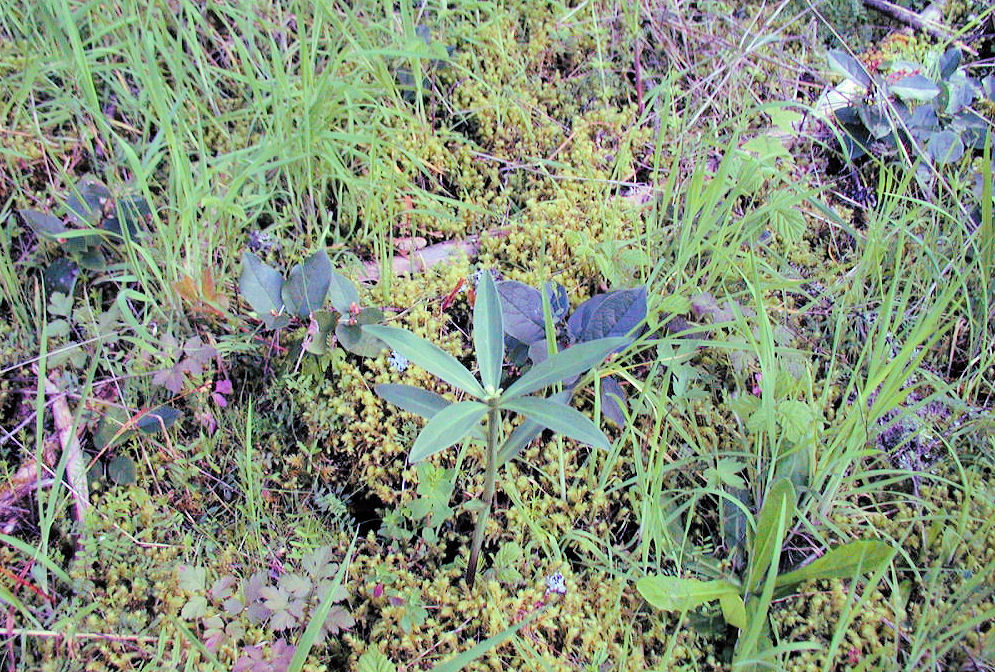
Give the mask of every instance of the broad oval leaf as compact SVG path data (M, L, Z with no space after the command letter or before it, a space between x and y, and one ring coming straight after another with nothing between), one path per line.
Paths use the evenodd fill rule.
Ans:
M590 341L601 338L616 336L626 336L645 319L647 311L647 290L645 286L635 288L615 291L593 297L580 306L568 320L568 326L572 334L580 341Z
M553 384L563 381L586 371L602 361L609 354L631 343L629 338L614 337L600 339L580 344L564 350L536 365L505 390L502 398L509 399L525 395Z
M470 434L488 412L488 408L485 404L474 401L469 401L452 404L441 410L433 416L419 434L409 454L409 461L413 463L418 462L457 443Z
M669 576L654 576L641 578L636 585L638 591L652 606L660 610L684 612L727 596L739 596L739 588L734 584L726 580L715 580L707 581Z
M750 590L756 590L764 580L772 564L776 566L779 560L779 555L784 535L790 526L795 514L796 497L793 485L788 479L783 478L776 481L765 497L756 525L756 529L750 552L750 562L745 586Z
M260 260L257 256L246 251L242 256L242 271L239 282L239 290L268 329L278 328L286 325L286 317L279 314L283 307L282 293L283 279L280 273ZM278 321L280 317L284 318Z
M964 145L959 135L951 130L945 130L931 134L929 139L926 145L926 149L932 159L939 164L943 164L955 162L959 160L963 157L965 149Z
M833 578L853 578L859 574L865 574L877 572L891 562L896 552L895 548L883 542L875 540L860 540L849 542L834 549L807 565L779 576L776 582L777 589L786 588L805 581Z
M485 398L484 391L480 384L466 368L457 359L434 344L404 329L382 325L368 325L363 327L364 331L379 339L413 363L470 395L479 399Z
M960 65L962 58L962 52L956 47L949 47L939 59L938 66L941 80L946 80L950 78Z
M720 606L725 620L729 624L740 629L746 629L748 622L745 605L741 596L735 593L723 595L719 597Z
M927 102L939 95L940 89L936 84L926 77L920 74L913 74L905 77L890 85L889 90L901 99L908 100L914 100L920 102Z
M501 374L504 355L504 333L501 303L491 273L485 271L478 285L473 316L473 339L480 376L484 386L496 391L501 381Z
M603 415L611 421L618 427L624 427L626 422L625 415L625 405L627 396L616 378L612 376L606 376L600 380L600 393L601 411Z
M542 298L539 290L520 282L508 280L497 283L496 287L500 298L503 321L503 329L508 335L528 345L540 340L545 337L545 331L542 308Z
M606 450L610 449L610 442L601 430L588 418L578 411L567 405L550 399L537 397L524 397L502 401L501 408L517 412L559 434L594 447Z
M327 298L336 311L343 314L348 314L353 305L359 305L360 300L358 291L353 283L347 278L339 273L332 271L330 274L330 281L327 294Z
M35 210L29 209L20 209L17 212L28 225L39 235L51 239L56 239L66 232L67 228L61 219L52 215Z
M168 406L161 406L153 410L149 411L140 418L136 423L137 428L141 431L148 434L154 434L168 428L181 416L181 411Z
M301 264L297 264L291 271L287 282L283 285L281 295L288 311L302 318L306 317L321 308L329 288L332 270L326 250L320 249Z
M363 357L376 357L384 348L384 342L364 331L363 326L379 324L383 319L383 313L377 308L364 308L354 319L354 323L350 324L353 320L340 317L335 329L335 335L342 347L348 351Z
M871 79L866 69L859 61L849 54L844 51L838 50L831 50L828 54L828 61L831 68L837 73L866 88L870 87Z

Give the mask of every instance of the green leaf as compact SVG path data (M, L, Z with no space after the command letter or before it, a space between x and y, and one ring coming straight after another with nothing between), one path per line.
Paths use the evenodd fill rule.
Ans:
M940 93L940 89L936 84L926 77L920 74L913 74L905 77L890 85L889 89L894 94L904 100L912 100L920 102L927 102L935 98Z
M926 149L930 156L936 163L943 164L952 163L958 161L963 157L965 150L964 144L960 136L952 130L948 129L931 134L926 144Z
M452 385L476 398L481 399L485 397L484 391L480 384L466 368L457 359L434 344L404 329L381 325L363 326L363 331L371 334L405 357L410 361Z
M340 313L349 315L352 305L358 306L360 300L358 292L354 284L346 277L334 271L330 272L330 283L328 288L327 297L332 306Z
M772 486L765 499L758 518L755 535L750 552L750 564L745 584L749 590L756 590L764 580L770 566L779 562L778 553L784 538L780 537L789 528L795 514L796 497L791 481L781 478Z
M523 397L502 401L501 408L517 412L550 429L569 438L606 450L610 450L610 443L602 431L586 416L569 406L549 399L537 397Z
M653 607L665 611L684 612L727 596L739 596L740 589L734 584L726 580L717 580L705 581L668 576L654 576L641 578L637 583L637 590Z
M521 629L527 626L544 613L546 606L536 610L524 619L493 636L479 642L469 649L451 659L432 667L432 672L458 672L493 648L499 646Z
M106 472L109 479L113 482L120 485L134 485L137 481L137 471L135 463L130 457L123 455L117 455L107 466Z
M413 463L418 462L457 443L470 434L487 413L488 407L480 402L469 401L451 404L434 415L418 436L409 455L409 461Z
M865 88L869 87L871 83L870 77L866 69L859 61L849 54L840 50L831 50L828 54L828 58L829 64L833 71L854 82L859 84Z
M515 429L502 445L498 453L497 462L498 467L513 459L534 439L545 429L543 425L527 417L524 421ZM567 403L572 395L572 389L565 389L546 398L551 401L563 403Z
M239 290L268 329L281 328L290 322L285 315L280 314L283 308L282 287L284 282L280 273L263 262L254 254L245 251L242 256L242 271L239 282Z
M325 250L320 249L301 264L297 264L290 272L288 280L282 287L281 296L289 312L303 318L320 309L329 290L332 270L331 263Z
M504 356L504 330L501 304L491 272L484 271L478 287L474 306L473 325L473 339L480 376L485 388L497 389L501 381L501 373Z
M833 578L852 578L859 574L873 573L890 563L896 552L894 548L886 543L874 540L857 540L833 549L820 558L805 566L781 575L777 578L776 585L779 589L784 588L806 581Z
M44 237L50 240L54 240L58 238L68 230L62 220L52 215L38 211L29 209L21 209L17 211L22 218L39 236Z
M369 325L380 324L383 319L383 313L377 308L365 308L353 318L340 317L335 328L335 335L339 342L346 350L363 357L376 357L385 347L383 342L363 330L363 325Z
M739 594L727 594L719 597L720 605L725 621L729 624L740 629L745 629L747 626L747 617L745 605L742 598Z
M381 652L376 649L368 649L359 659L357 665L357 672L396 672L396 667L394 663Z
M153 434L161 431L169 427L180 417L181 413L179 410L166 406L162 406L148 412L139 419L136 424L139 430L148 434Z
M447 407L452 404L439 394L410 385L388 383L375 386L374 391L378 396L408 412L418 415L426 419L430 419Z
M807 403L795 400L783 400L777 404L777 414L784 438L796 444L816 429L814 425L815 419L812 410Z
M608 354L629 344L631 339L624 337L610 337L583 343L561 351L548 359L536 365L505 390L502 396L505 400L522 396L585 372L603 360Z

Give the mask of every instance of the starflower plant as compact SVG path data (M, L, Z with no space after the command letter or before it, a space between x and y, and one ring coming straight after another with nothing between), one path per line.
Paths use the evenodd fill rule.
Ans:
M454 357L434 344L404 329L380 325L364 325L363 331L384 342L397 353L458 389L469 398L454 403L433 392L408 385L382 384L374 388L380 397L428 420L410 450L409 459L414 464L463 441L481 441L485 447L485 482L466 572L467 585L473 585L487 521L491 511L499 468L515 456L545 428L580 442L607 449L610 441L588 417L568 405L569 391L546 397L536 393L585 373L611 353L625 347L631 341L624 337L603 338L568 348L539 363L503 388L504 332L502 309L495 283L490 273L485 272L479 284L473 314L473 340L479 379ZM507 437L502 436L503 421L508 414L524 415L524 421Z

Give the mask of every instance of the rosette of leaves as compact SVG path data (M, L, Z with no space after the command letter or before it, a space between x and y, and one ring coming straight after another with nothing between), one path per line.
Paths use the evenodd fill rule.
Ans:
M106 254L110 245L137 238L151 215L149 203L143 196L135 194L114 195L106 185L90 175L81 178L66 197L60 215L52 214L32 209L20 209L18 214L40 239L57 243L68 255L55 260L44 270L44 282L49 293L60 292L70 297L80 270L102 271L107 267Z
M797 513L796 491L788 479L779 479L769 490L758 515L753 522L748 548L748 561L742 576L714 576L703 579L660 575L644 577L637 582L637 590L652 605L660 610L683 613L718 601L722 616L726 623L739 629L740 633L735 649L734 662L752 660L762 653L762 643L769 641L769 622L767 616L772 600L790 594L791 589L805 581L836 578L852 579L868 574L880 576L888 566L897 551L889 545L877 540L856 540L832 549L811 563L783 573L778 572L784 542L794 524ZM696 563L704 570L708 563Z
M308 320L308 331L303 346L305 350L317 355L326 354L329 346L329 337L333 332L337 342L350 352L365 357L376 356L384 347L382 343L362 331L362 326L382 322L383 314L379 309L359 306L360 298L355 285L347 278L333 270L326 251L322 248L300 264L293 266L287 278L249 251L242 254L242 271L239 284L240 291L267 329L279 329L289 326L293 319ZM332 309L325 308L326 300Z
M647 312L647 290L645 286L597 294L583 303L568 317L569 305L565 288L558 283L547 282L542 293L537 289L518 281L503 281L496 284L500 298L505 336L512 362L521 367L529 363L535 365L546 360L551 349L548 334L555 334L556 351L578 344L610 337L638 337L642 331ZM600 381L600 397L602 413L618 426L624 426L626 395L615 376L605 376Z
M568 405L569 391L545 397L533 393L574 378L589 370L610 353L629 345L630 339L621 337L601 338L573 346L543 360L502 389L505 347L503 314L497 288L491 273L484 273L479 285L473 313L473 340L479 379L454 357L434 344L404 329L381 325L365 326L364 330L430 373L434 374L468 396L466 401L450 402L434 392L407 385L381 384L374 389L380 397L428 420L412 446L409 456L410 462L418 462L462 441L480 441L486 446L484 491L481 499L466 574L468 584L473 584L487 520L493 500L499 467L513 457L545 428L594 447L608 448L610 443L601 430L588 418ZM503 420L509 414L524 416L524 421L507 438L502 437Z
M931 68L918 63L895 61L889 65L894 76L880 78L847 52L837 50L829 51L829 66L850 82L856 90L864 94L834 112L844 131L844 151L850 161L863 156L876 142L895 149L901 144L917 155L926 155L933 163L944 164L959 161L967 151L983 149L986 135L993 124L975 110L974 104L981 101L995 101L995 74L979 79L971 77L962 65L962 52L954 46L941 54Z

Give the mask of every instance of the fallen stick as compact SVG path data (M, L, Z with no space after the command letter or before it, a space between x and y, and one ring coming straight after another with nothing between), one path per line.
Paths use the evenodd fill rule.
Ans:
M922 13L917 13L895 4L886 0L863 0L863 4L913 28L923 31L940 40L951 40L954 35L952 31L940 22L942 18L942 7L940 3L934 2L924 9Z
M55 426L58 433L66 464L65 473L67 482L74 502L75 518L82 522L89 507L85 457L78 436L74 430L73 415L69 409L64 391L59 389L53 376L46 380L45 391L51 400Z
M432 245L413 251L406 255L396 255L391 258L391 267L395 275L404 275L422 272L434 265L450 260L461 253L471 258L479 250L480 236L476 235L463 240L448 241ZM363 262L361 273L357 279L361 282L376 282L380 276L381 264L376 261ZM492 237L502 237L507 235L507 229L494 229L485 233Z

